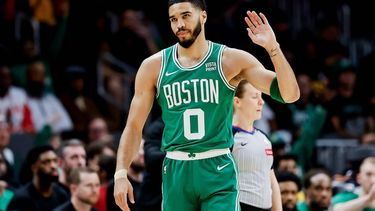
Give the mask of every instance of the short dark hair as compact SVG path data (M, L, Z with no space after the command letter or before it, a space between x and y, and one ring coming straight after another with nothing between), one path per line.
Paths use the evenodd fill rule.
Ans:
M298 191L300 191L302 187L301 186L301 179L296 175L290 172L285 171L281 171L276 173L276 176L278 183L292 181L290 182L294 182L297 185L298 189Z
M298 162L298 158L296 154L288 153L286 154L280 155L276 157L275 156L274 164L274 168L277 169L279 167L280 161L285 160L294 160L297 164Z
M168 8L174 4L179 3L188 2L192 4L196 7L199 8L204 11L206 10L206 5L205 0L168 0Z
M40 145L42 146L37 146L33 148L28 152L26 157L21 167L19 178L21 184L24 184L28 182L32 179L33 175L31 168L31 166L35 164L39 159L41 154L45 153L46 152L51 151L55 152L54 148L52 146L48 145Z
M55 152L54 148L50 145L40 145L42 146L37 146L31 149L27 155L26 160L26 161L30 163L30 166L36 163L39 159L41 154L42 154L48 151L52 151Z

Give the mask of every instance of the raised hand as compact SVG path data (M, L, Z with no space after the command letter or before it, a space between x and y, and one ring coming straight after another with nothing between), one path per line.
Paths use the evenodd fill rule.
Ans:
M248 35L254 43L264 48L269 52L273 49L278 46L275 35L270 25L269 24L267 19L263 13L259 13L259 15L254 11L247 11L247 17L245 17L245 22L246 22L248 26L247 31L248 31Z

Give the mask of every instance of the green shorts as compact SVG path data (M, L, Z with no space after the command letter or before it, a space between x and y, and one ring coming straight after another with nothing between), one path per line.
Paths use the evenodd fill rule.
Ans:
M162 173L163 182L162 186L163 194L163 201L162 205L164 211L240 211L239 200L239 190L237 178L238 174L236 165L234 159L228 149L228 153L212 157L200 159L207 152L199 153L192 153L178 152L187 155L189 159L180 160L172 159L168 156L164 159Z

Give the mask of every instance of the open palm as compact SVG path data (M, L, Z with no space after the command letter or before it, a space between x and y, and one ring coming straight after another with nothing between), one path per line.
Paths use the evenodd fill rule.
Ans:
M267 18L261 13L259 15L254 11L247 11L247 17L245 17L245 21L247 24L249 28L248 29L248 34L252 41L256 44L263 47L264 48L268 51L272 49L275 45L276 41L276 38L274 33L271 27L268 22Z

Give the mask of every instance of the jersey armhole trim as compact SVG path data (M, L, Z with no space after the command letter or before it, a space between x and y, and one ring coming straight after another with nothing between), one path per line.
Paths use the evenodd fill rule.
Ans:
M158 78L157 82L156 93L156 98L158 98L160 93L160 86L162 78L164 74L164 70L166 54L165 56L166 49L162 50L162 58L161 65Z
M218 71L221 78L224 83L227 87L229 89L233 91L237 88L233 86L226 80L225 76L222 69L222 63L223 51L226 46L224 45L223 44L220 48L218 58L218 62L217 60L218 66Z

